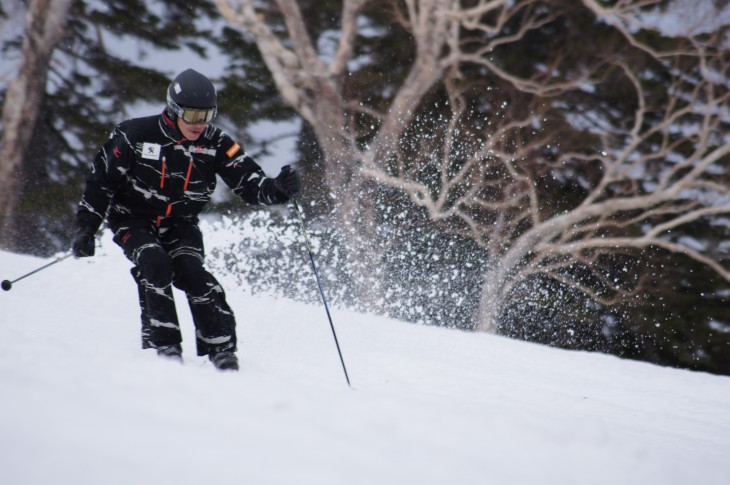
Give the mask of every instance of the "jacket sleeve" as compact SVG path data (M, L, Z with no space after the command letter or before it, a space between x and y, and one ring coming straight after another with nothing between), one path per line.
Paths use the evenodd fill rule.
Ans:
M289 197L277 190L274 185L274 180L266 176L263 170L255 160L246 154L243 148L232 140L228 135L223 134L218 152L218 173L223 181L240 197L248 203L259 205L267 205L282 204L288 201Z
M121 185L127 172L134 160L134 152L119 125L112 133L111 137L102 147L94 159L91 172L86 181L85 189L77 210L76 219L78 226L93 229L95 233L104 221L111 200Z

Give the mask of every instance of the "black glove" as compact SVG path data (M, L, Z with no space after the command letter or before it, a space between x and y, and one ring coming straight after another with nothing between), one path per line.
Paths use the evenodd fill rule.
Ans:
M297 195L301 188L301 183L298 174L289 165L285 165L281 170L278 176L274 180L274 186L276 190L288 198Z
M95 252L95 240L94 235L96 231L92 228L88 227L80 227L77 232L72 244L72 251L74 256L78 258L94 256Z

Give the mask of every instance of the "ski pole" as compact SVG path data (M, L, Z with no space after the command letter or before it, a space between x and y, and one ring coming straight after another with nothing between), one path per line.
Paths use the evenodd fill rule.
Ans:
M52 261L34 270L11 281L9 280L2 280L1 286L4 291L9 291L12 287L13 284L25 278L43 270L51 266L64 260L73 255L73 253L69 253L59 257Z
M319 290L326 312L340 359L346 380L349 387L351 387L351 385L345 364L334 327L328 304L322 285L310 242L305 226L301 209L296 198L292 197L291 199L294 203L305 242L309 255L310 260Z

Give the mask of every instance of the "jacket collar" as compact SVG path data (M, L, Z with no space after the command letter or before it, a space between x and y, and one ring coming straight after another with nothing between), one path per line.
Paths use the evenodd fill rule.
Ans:
M160 114L159 124L164 134L169 138L173 140L178 143L183 143L181 142L187 141L177 126L176 119L176 115L171 115L166 109Z

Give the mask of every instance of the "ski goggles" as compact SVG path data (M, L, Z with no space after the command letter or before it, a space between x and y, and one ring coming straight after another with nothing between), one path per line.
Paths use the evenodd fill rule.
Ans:
M198 108L182 107L176 103L168 96L168 104L174 113L184 120L187 124L206 124L211 122L217 114L217 107L207 108Z

